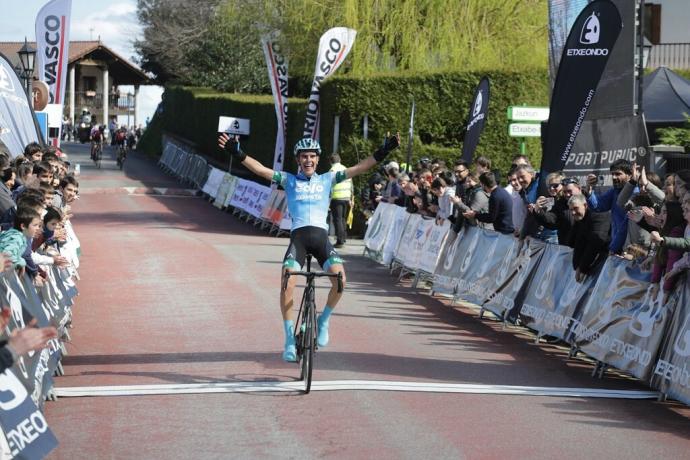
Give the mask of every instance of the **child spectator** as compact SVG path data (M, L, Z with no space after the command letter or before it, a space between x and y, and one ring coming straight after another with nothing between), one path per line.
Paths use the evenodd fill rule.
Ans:
M6 253L10 258L15 268L23 269L26 265L26 261L23 255L28 246L30 239L41 229L41 221L39 213L35 210L28 207L22 207L18 209L14 222L13 228L1 233L0 234L0 252Z

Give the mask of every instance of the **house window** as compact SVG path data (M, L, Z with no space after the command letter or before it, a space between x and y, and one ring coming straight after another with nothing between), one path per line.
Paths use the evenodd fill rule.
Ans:
M83 83L83 91L91 91L95 92L96 90L96 77L86 76L84 76L82 81Z

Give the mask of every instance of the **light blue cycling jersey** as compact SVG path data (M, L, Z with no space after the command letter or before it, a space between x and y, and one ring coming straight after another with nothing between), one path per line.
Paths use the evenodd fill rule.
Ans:
M314 226L328 230L327 217L328 213L332 186L347 179L345 171L331 172L321 175L315 173L309 178L300 173L293 175L287 172L275 171L272 179L284 188L286 192L289 213L292 220L292 230L308 226Z

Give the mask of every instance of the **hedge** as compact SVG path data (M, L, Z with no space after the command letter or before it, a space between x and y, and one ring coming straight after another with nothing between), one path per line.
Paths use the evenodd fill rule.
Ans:
M513 155L519 152L519 140L508 136L507 108L511 105L531 105L548 106L549 82L546 68L522 72L453 72L438 74L407 76L384 76L369 78L333 77L322 85L322 108L326 114L340 114L340 133L343 156L350 162L354 161L353 140L362 137L362 118L368 113L369 138L381 140L387 131L399 130L403 136L403 147L395 156L396 160L404 161L407 149L407 133L409 125L411 102L414 97L416 107L413 152L413 160L426 156L444 158L447 162L459 158L462 144L460 136L467 117L475 86L484 75L488 75L491 82L491 92L488 119L475 155L483 155L491 158L497 168L504 171L509 167ZM527 145L527 151L534 164L540 164L541 149L538 139L529 139ZM322 133L332 131L333 116L322 121Z
M485 73L471 72L449 72L437 74L402 76L383 76L365 78L333 77L323 83L321 91L321 143L325 153L332 152L334 116L340 116L340 152L345 164L351 164L368 155L388 130L402 132L403 145L393 158L403 162L406 153L411 101L414 96L416 107L413 159L425 156L442 158L450 162L459 156L462 144L460 137L475 86ZM277 127L272 97L268 95L223 94L204 88L168 87L164 95L162 129L187 138L220 164L225 166L227 159L216 147L217 120L221 114L251 119L252 136L244 143L244 149L265 164L271 164ZM509 105L548 105L548 75L545 68L521 72L486 72L491 81L491 94L488 120L475 155L484 155L492 159L499 170L506 171L512 156L519 151L519 140L508 136L506 110ZM288 151L301 136L307 100L291 98L289 102L288 133ZM528 139L526 151L535 164L539 164L541 151L538 139ZM369 119L369 141L362 140L362 119L366 113ZM292 156L287 154L286 170L295 168Z

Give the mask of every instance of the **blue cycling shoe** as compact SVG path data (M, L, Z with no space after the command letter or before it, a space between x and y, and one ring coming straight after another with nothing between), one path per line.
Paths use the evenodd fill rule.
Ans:
M327 346L329 342L329 332L328 330L329 326L329 321L323 321L321 316L317 321L317 328L318 332L317 337L317 345L322 348Z
M287 362L297 362L296 347L294 344L286 344L285 347L284 351L282 355L283 360Z

